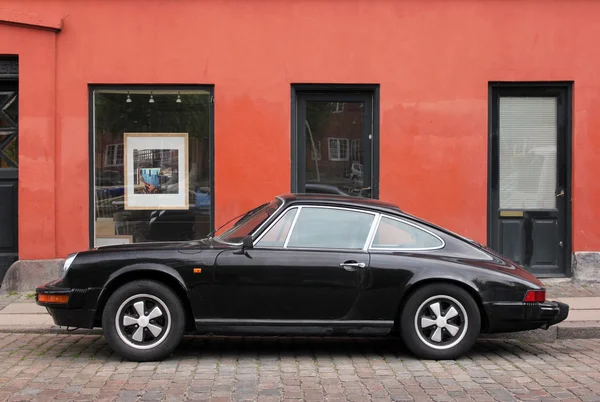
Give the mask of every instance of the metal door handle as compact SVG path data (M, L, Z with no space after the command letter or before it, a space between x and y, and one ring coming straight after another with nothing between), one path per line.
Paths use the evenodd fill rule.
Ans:
M363 268L366 266L365 263L359 262L361 263L355 262L345 262L340 264L341 267L348 271L354 271L358 268Z
M561 190L559 194L556 195L556 197L559 197L564 196L565 192L564 194L564 190Z

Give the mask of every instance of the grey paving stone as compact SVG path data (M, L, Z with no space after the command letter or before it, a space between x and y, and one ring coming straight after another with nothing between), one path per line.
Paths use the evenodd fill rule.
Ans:
M600 400L600 339L558 340L552 343L522 342L511 340L480 340L472 351L455 361L422 361L409 354L397 340L274 338L220 338L188 337L172 357L162 362L137 364L123 361L111 352L99 357L108 348L103 338L93 335L21 334L0 334L0 400L180 401L185 400L261 401L292 400L316 401L331 400L351 401L430 400L440 401L461 400L491 401L534 400Z

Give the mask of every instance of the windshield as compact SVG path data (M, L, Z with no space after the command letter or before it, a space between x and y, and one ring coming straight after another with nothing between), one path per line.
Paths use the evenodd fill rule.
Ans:
M251 234L277 210L282 203L281 199L274 199L273 201L259 206L249 211L236 222L233 227L232 227L221 235L215 237L217 239L225 242L234 243L240 243L245 236Z

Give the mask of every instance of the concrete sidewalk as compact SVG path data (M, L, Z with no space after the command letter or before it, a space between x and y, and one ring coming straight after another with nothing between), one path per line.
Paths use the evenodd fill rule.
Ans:
M575 284L567 280L545 280L549 300L558 300L569 304L570 308L569 316L566 321L547 330L539 330L517 333L490 335L482 336L488 338L508 338L532 341L538 340L546 342L558 339L569 339L600 338L600 284ZM38 306L35 302L33 293L16 293L7 295L0 295L0 332L25 333L64 333L69 332L66 327L56 326L45 308ZM80 330L76 333L101 333L100 329L90 330Z

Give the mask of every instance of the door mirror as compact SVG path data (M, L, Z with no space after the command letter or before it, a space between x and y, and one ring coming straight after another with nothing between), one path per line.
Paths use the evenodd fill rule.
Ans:
M249 249L253 248L253 241L252 236L248 235L243 238L242 242L243 246L242 244L243 249Z
M242 242L242 246L241 248L234 251L233 250L233 254L244 255L249 256L246 252L247 249L252 249L253 247L253 241L252 236L248 235L243 237Z

